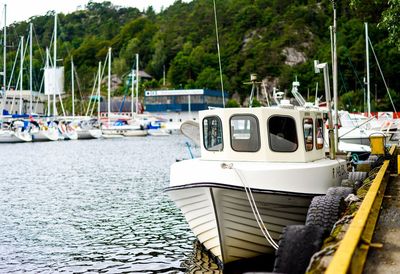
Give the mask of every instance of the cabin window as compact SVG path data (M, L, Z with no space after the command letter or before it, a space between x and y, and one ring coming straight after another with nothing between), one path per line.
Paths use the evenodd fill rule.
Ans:
M323 148L324 144L324 124L323 119L320 119L320 118L316 120L316 134L315 132L316 138L316 149L320 150L321 149Z
M277 152L293 152L297 150L298 146L298 141L297 136L296 125L295 121L292 117L284 116L271 116L268 121L269 143L271 150Z
M252 115L235 115L230 118L231 138L231 146L233 150L240 152L257 152L260 148L260 143L259 128L258 121L256 117Z
M207 117L203 119L203 141L205 149L209 150L210 151L222 151L223 149L223 140L222 123L219 117L213 116L211 117Z
M306 151L310 151L313 150L313 142L314 144L313 138L313 134L314 132L313 127L314 129L313 123L313 119L311 118L305 118L304 117L303 122L304 139L305 147Z

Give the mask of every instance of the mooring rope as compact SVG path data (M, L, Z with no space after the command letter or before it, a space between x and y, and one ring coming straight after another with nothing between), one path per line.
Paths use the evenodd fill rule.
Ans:
M251 188L247 186L246 181L246 179L241 174L240 170L234 167L232 163L230 164L225 164L225 163L221 165L221 167L227 169L233 169L239 178L245 190L247 198L250 204L253 214L258 225L263 235L266 239L269 244L276 250L279 246L278 245L273 239L265 225L259 212L253 196Z

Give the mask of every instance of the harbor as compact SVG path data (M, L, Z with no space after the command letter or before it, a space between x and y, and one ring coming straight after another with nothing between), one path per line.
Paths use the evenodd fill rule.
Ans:
M305 274L325 274L397 273L400 229L400 113L397 108L400 102L397 61L400 57L400 32L393 28L400 23L397 15L400 3L370 3L364 5L358 1L250 1L158 0L156 10L149 0L146 4L126 1L120 6L117 0L74 2L75 11L67 10L67 2L36 3L42 10L37 14L30 3L22 12L26 18L17 20L15 1L6 0L0 15L2 56L0 66L0 273L70 273Z

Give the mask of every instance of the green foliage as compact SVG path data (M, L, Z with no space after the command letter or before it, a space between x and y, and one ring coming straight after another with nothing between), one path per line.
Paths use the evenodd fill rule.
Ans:
M252 103L252 107L261 107L262 105L260 101L259 101L255 98L253 98Z
M236 108L240 107L240 104L234 99L229 99L226 104L226 107L229 108Z
M85 9L68 14L59 14L58 54L66 68L66 90L70 93L70 61L72 55L79 79L79 97L86 98L91 92L99 61L104 63L108 48L112 48L112 73L121 78L125 77L135 65L135 54L140 54L140 67L155 78L142 84L141 90L159 88L196 88L221 89L219 62L217 51L213 3L208 0L196 0L185 2L179 0L158 14L151 7L144 11L133 8L122 8L107 2L98 3L90 1ZM228 0L216 2L223 82L224 88L231 95L237 92L242 100L249 96L248 80L251 73L257 73L260 80L267 79L282 91L289 91L296 75L301 84L300 93L314 96L317 83L319 98L323 89L322 75L314 73L313 60L317 59L321 62L331 62L329 25L332 25L333 6L330 0L253 0ZM393 91L400 90L397 73L400 69L398 45L400 45L400 0L375 1L346 0L336 2L338 19L337 30L338 68L338 88L342 107L352 111L363 109L363 78L365 74L365 57L364 22L369 21L369 35L387 82ZM50 45L54 21L54 12L50 11L45 16L37 16L30 19L35 29L33 56L34 87L39 88L42 78L45 59L45 48ZM15 57L20 35L26 34L29 27L28 22L13 23L8 29L7 74L10 77ZM371 62L371 83L377 98L373 105L378 111L391 109L377 63ZM125 89L123 83L114 94L123 94ZM10 86L16 86L17 80L15 72ZM397 93L392 91L395 104L399 104ZM28 69L29 60L26 56L24 70ZM25 86L29 81L27 73L24 77ZM168 82L163 85L164 73Z

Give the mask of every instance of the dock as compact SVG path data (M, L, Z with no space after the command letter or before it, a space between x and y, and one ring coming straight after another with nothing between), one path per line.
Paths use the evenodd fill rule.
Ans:
M395 175L390 178L383 200L382 207L372 242L380 245L376 248L370 249L366 262L364 273L368 274L371 273L398 273L400 268L400 262L398 258L400 257L400 244L398 239L400 238L400 176Z
M400 182L398 156L398 148L393 146L381 165L374 170L370 170L369 174L375 173L363 181L363 186L367 186L364 194L358 191L357 194L362 200L353 204L358 204L356 210L351 211L351 204L348 208L348 214L339 220L328 239L326 240L322 249L314 255L308 268L307 273L328 273L332 274L349 273L398 273L400 263L397 258L400 256L400 245L398 241L400 234L400 213L399 209L400 205Z

